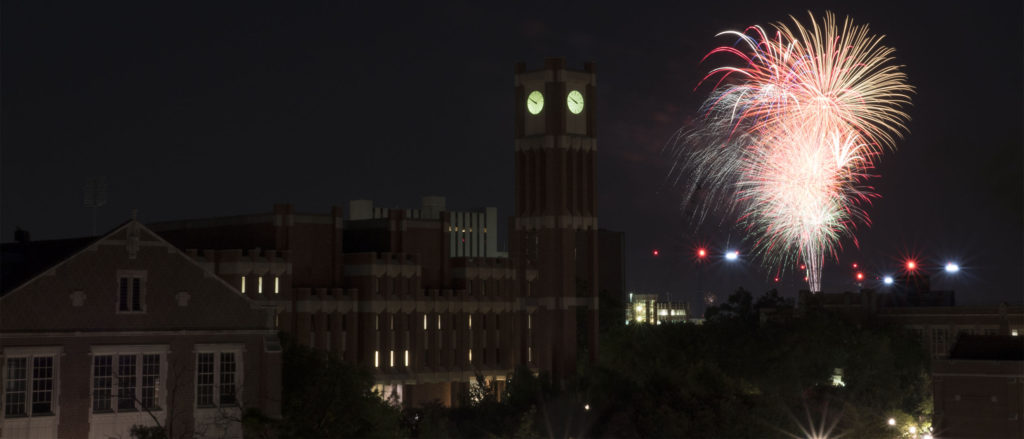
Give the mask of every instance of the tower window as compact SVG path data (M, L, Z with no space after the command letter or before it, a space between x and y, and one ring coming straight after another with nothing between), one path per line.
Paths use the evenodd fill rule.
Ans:
M246 278L245 276L241 276L241 291L242 293L246 293Z

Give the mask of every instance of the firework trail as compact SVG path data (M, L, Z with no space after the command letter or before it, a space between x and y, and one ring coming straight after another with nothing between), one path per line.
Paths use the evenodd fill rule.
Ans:
M822 266L826 255L834 256L842 238L852 238L856 224L870 224L863 207L876 195L866 183L877 159L901 137L909 117L901 108L909 103L912 90L899 66L891 65L893 50L881 44L882 37L869 34L868 26L854 25L848 17L839 27L833 13L826 13L819 23L811 15L809 28L791 16L793 27L776 22L771 33L756 25L741 32L729 31L718 34L736 37L736 45L715 48L705 58L721 53L738 60L738 65L718 67L710 71L700 83L714 83L713 91L701 107L701 116L696 126L677 133L675 177L689 183L683 202L701 201L705 204L694 212L696 220L703 221L710 211L719 210L735 215L754 241L754 251L768 265L791 266L799 259L805 262L810 291L820 291Z

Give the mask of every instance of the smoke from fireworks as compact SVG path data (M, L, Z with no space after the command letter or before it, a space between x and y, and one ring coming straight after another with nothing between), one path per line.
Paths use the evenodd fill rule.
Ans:
M738 59L739 65L713 68L702 81L716 85L702 107L697 127L680 132L677 142L676 176L687 181L686 203L700 194L706 204L695 212L697 221L703 221L710 211L721 208L736 216L754 240L754 251L769 265L793 266L797 259L805 261L810 291L820 291L821 269L826 255L834 256L842 238L852 237L856 224L870 222L863 208L875 194L865 183L882 151L895 148L895 138L901 136L909 117L901 108L909 103L912 90L898 66L890 64L894 50L881 44L882 37L870 35L867 26L857 26L847 17L839 27L833 13L827 13L820 23L812 17L808 28L792 17L793 28L778 22L771 33L759 26L718 34L737 37L736 45L716 48L707 55L724 54Z

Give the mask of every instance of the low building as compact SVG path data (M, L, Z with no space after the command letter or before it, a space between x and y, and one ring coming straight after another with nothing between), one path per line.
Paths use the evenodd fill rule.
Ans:
M689 310L687 304L679 302L659 301L657 294L637 294L629 293L629 304L626 309L626 320L627 324L650 324L679 323L688 321Z
M934 361L932 369L934 401L934 431L937 438L999 438L1024 437L1024 340L1020 336L992 335L961 335L947 358Z
M132 425L161 426L170 430L174 437L242 437L241 412L252 407L272 417L280 416L281 370L280 346L274 324L273 307L251 300L240 291L133 219L100 238L35 242L26 240L3 245L4 289L0 301L0 363L2 367L3 389L0 435L4 437L84 437L95 438L128 437Z

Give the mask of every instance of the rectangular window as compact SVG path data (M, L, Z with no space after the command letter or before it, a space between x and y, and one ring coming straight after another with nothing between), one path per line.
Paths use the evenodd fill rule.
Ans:
M259 276L258 279L258 294L262 294L263 292L263 287L262 276Z
M143 278L139 275L133 275L127 276L123 275L119 276L118 289L118 312L139 312L143 311Z
M53 357L33 357L32 403L32 414L45 414L52 413L52 403L53 381L54 376L53 371Z
M210 407L214 406L213 394L214 384L214 353L199 353L197 356L197 390L196 394L197 398L197 405L201 407Z
M423 329L426 330L428 329L428 317L426 313L423 316Z
M246 278L245 276L241 276L241 293L246 293Z
M233 405L237 403L235 378L236 372L235 354L232 352L222 352L220 356L220 405Z
M24 416L28 414L26 408L26 398L27 378L26 374L27 362L27 358L8 358L7 363L7 373L5 379L5 415L9 417Z
M390 350L389 353L389 367L394 367L395 363L394 354L394 350Z
M161 365L163 358L161 353L114 353L110 348L100 348L101 352L93 356L92 365L92 391L91 400L93 413L132 412L142 409L147 410L159 410L159 391L161 379Z
M93 412L107 412L112 411L111 399L113 386L112 355L98 355L93 357Z
M409 351L407 348L404 352L404 366L408 367L410 363L410 358Z
M280 277L276 276L274 278L274 293L277 294L279 293L279 278Z
M136 355L122 355L118 357L118 374L117 378L118 390L118 400L117 405L118 411L135 410Z
M149 409L153 409L158 408L158 392L160 372L160 355L156 354L144 354L142 358L141 391L141 396L140 400L142 408Z
M198 352L196 358L196 406L203 408L237 405L240 398L241 389L239 369L243 369L240 364L242 359L240 353L236 351L216 351L212 352Z
M379 368L379 350L375 350L377 351L374 351L374 366L375 368Z

